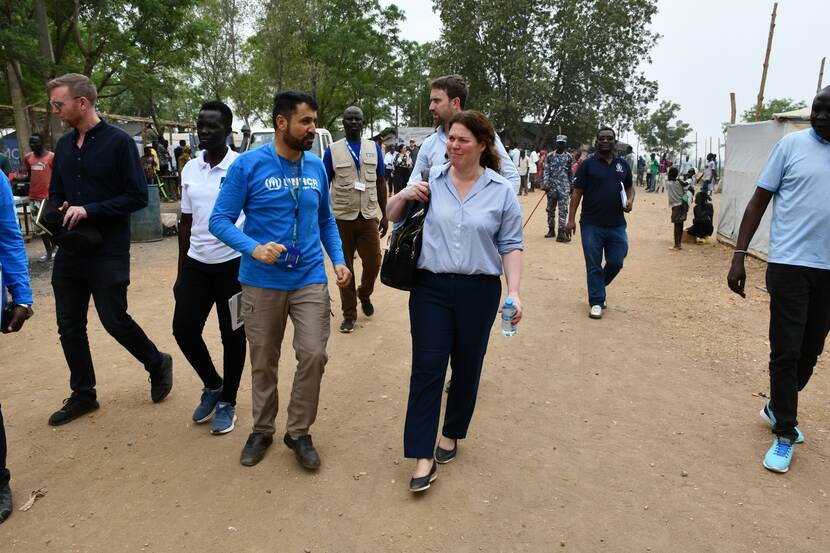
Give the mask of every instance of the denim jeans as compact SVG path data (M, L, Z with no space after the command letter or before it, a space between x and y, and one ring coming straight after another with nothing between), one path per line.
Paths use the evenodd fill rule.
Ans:
M792 439L796 438L798 395L809 381L830 329L830 270L773 263L767 265L766 282L770 297L770 360L769 364L771 409L777 420L773 430L777 435Z
M613 280L623 267L623 262L628 252L628 245L625 224L611 227L593 225L581 223L582 243L586 266L589 305L602 305L606 300L606 288ZM605 266L601 265L605 256Z

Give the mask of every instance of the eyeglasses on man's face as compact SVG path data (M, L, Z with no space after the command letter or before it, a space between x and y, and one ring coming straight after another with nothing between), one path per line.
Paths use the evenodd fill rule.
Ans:
M49 104L52 108L57 110L59 111L64 107L65 103L66 102L56 101L50 101ZM76 96L72 99L76 100L84 97L82 96Z

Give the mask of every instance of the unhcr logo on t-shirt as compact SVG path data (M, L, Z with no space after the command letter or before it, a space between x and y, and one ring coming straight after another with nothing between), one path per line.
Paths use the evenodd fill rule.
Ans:
M270 177L264 181L265 187L269 190L275 191L281 189L282 185L281 179L274 177Z
M623 174L624 170L621 163L619 162L617 162L616 167L616 171Z

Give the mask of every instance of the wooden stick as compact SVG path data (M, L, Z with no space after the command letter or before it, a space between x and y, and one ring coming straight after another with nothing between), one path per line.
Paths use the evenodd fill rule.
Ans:
M821 61L817 89L817 94L821 91L823 82L824 69L825 65L826 57L823 57Z
M735 92L731 92L730 95L731 107L731 111L730 124L736 124L736 96Z
M775 1L772 14L765 57L763 65L762 77L756 106L755 120L760 121L762 116L764 93L773 38L775 26L775 21L777 13L777 9L778 3Z

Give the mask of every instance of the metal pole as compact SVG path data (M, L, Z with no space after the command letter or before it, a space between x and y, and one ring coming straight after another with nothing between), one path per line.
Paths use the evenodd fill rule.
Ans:
M821 61L817 87L817 94L821 91L823 82L824 69L825 65L826 57L823 57Z

